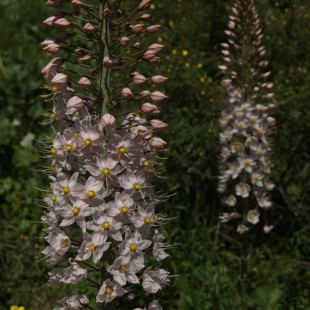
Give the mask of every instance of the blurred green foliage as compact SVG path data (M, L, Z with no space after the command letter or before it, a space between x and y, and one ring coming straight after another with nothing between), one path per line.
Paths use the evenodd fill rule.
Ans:
M218 224L218 217L221 211L221 203L216 191L217 183L218 133L218 119L224 99L219 84L222 77L216 67L221 64L220 43L226 40L224 33L232 1L217 1L157 0L152 7L154 22L163 25L156 40L166 46L162 53L157 72L170 78L161 88L169 95L169 100L163 104L163 118L169 125L162 137L169 142L165 155L169 158L166 163L167 180L158 180L158 186L166 189L169 194L177 193L168 201L159 205L160 211L173 218L165 228L169 242L178 244L165 264L176 277L172 277L170 286L159 294L165 309L194 310L217 310L240 309L240 259L241 245L234 227ZM310 4L308 0L261 0L256 3L261 18L276 94L273 115L277 120L277 131L274 137L273 156L273 179L277 182L273 195L274 207L270 210L275 227L270 235L261 235L261 227L250 234L248 295L250 310L310 310L310 260L310 218L309 214L310 196L310 140L309 136L310 126L310 42L309 38ZM40 252L45 246L40 219L44 211L38 206L41 195L40 189L44 189L48 181L45 175L36 171L43 162L38 153L38 141L48 135L48 128L40 125L41 115L49 106L39 97L41 93L40 86L45 82L39 72L51 57L41 52L39 43L54 33L51 29L42 25L42 20L49 16L51 9L44 6L44 1L28 0L27 5L21 0L2 0L0 4L0 25L1 33L0 56L0 240L0 310L9 309L10 304L25 306L26 310L51 309L62 293L60 288L46 285L48 271L52 267L37 261L42 258Z

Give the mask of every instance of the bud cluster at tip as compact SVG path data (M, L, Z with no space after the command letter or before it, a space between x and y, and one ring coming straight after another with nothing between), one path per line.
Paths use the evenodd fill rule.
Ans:
M54 137L41 142L41 151L50 163L47 173L51 182L43 201L46 212L42 219L48 226L46 240L49 244L43 251L46 260L53 265L66 261L66 266L56 268L49 273L51 283L83 284L97 288L96 304L100 306L109 303L118 303L121 298L134 299L139 290L154 294L169 283L169 272L156 263L170 256L164 251L169 248L160 229L168 220L154 209L165 197L156 193L152 185L153 176L162 177L163 168L159 154L167 144L156 133L165 128L167 124L151 117L162 112L158 106L167 96L159 90L149 91L147 86L160 85L168 79L161 75L147 76L133 70L140 62L155 63L159 60L158 54L165 46L155 43L145 47L138 38L158 31L161 25L147 25L152 16L145 12L153 0L142 0L133 11L126 13L122 11L123 1L73 1L49 0L45 5L64 8L71 4L71 10L55 12L42 23L62 30L59 34L41 43L44 51L53 54L64 53L49 62L41 71L48 83L42 87L50 94L42 96L52 105L45 115L44 123L52 126ZM88 298L81 292L58 301L64 309L90 309ZM152 300L145 309L162 310L157 300Z
M220 171L218 191L225 195L222 202L231 210L219 217L222 222L234 221L238 222L237 231L242 234L249 229L249 224L255 225L259 222L261 213L267 211L272 205L269 194L275 185L271 183L268 176L271 172L270 152L271 148L271 135L277 120L267 114L275 105L269 102L274 93L268 93L274 84L266 81L271 72L263 72L268 63L264 58L266 52L265 47L261 45L263 36L257 12L252 0L236 0L232 9L232 13L229 17L228 28L225 32L228 37L228 43L222 43L225 64L218 67L228 77L222 81L222 85L228 98L227 103L221 114L220 124L223 129L219 139L222 146L220 162ZM272 228L268 223L264 226L264 230L267 234Z

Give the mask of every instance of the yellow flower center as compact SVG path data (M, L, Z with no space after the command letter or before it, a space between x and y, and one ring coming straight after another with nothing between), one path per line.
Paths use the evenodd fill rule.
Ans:
M63 193L66 194L68 194L70 191L69 187L64 187L63 189Z
M133 189L137 191L140 191L141 189L141 185L137 183L136 182L133 186Z
M74 207L72 211L73 215L76 216L80 213L80 209L76 207Z
M49 116L51 117L49 118L54 120L56 117L57 116L53 113Z
M92 145L92 141L90 139L86 139L85 141L84 139L84 144L87 146L91 146Z
M149 166L149 162L146 160L145 159L142 163L143 168L144 167L148 167Z
M236 172L238 171L238 166L236 166L232 169Z
M88 247L91 252L94 252L96 249L96 247L92 242Z
M121 273L125 273L127 270L125 266L124 265L120 265L119 270Z
M61 242L61 246L64 247L68 247L69 244L68 239L63 239Z
M58 93L58 89L55 85L52 89L52 93L57 94Z
M242 123L238 123L237 126L238 129L242 129L243 127Z
M130 249L133 253L134 252L137 250L137 245L133 243L133 244L130 245Z
M105 222L102 224L102 228L105 230L109 230L111 225L110 224L109 222Z
M254 215L252 214L251 214L247 217L251 220L254 219Z
M236 144L235 147L236 150L240 150L241 146L238 144Z
M103 168L105 169L102 169L102 174L107 175L105 176L109 175L110 171L111 170L107 168Z
M259 178L256 174L253 178L256 182Z
M245 160L244 163L245 165L249 165L249 160Z
M69 154L71 152L73 148L72 145L68 145L66 146L66 150Z
M53 172L57 171L56 170L56 168L53 164L51 167L50 165L50 170Z
M113 288L109 286L108 285L105 289L105 293L109 295L111 295L113 292Z
M127 214L128 212L128 207L126 206L122 206L120 210L122 214Z
M95 192L93 191L89 191L87 194L88 198L92 199L93 198L95 197Z
M57 150L54 148L53 148L50 150L51 154L56 155L57 154Z
M146 224L150 224L151 223L151 219L149 217L145 217L144 222Z
M124 154L126 151L125 147L119 147L118 151L120 155L121 154Z
M55 195L53 195L49 198L54 202L55 202L57 198Z

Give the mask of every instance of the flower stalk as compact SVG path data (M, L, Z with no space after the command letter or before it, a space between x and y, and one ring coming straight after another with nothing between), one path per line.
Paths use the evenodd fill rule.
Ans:
M155 32L159 29L158 25L136 24L140 20L149 21L148 14L143 13L153 1L143 0L132 10L126 13L127 8L123 0L88 0L88 4L78 0L48 0L46 4L53 7L58 6L63 9L44 21L45 25L54 26L66 31L42 43L43 49L51 54L66 53L71 54L52 59L42 72L49 83L42 88L51 92L50 96L51 107L46 114L45 124L51 125L55 137L41 142L41 151L50 163L50 168L46 171L51 182L42 201L46 211L42 219L48 226L45 230L47 234L46 241L50 244L42 252L48 262L54 265L64 262L61 267L53 269L49 274L51 283L82 284L96 288L96 301L91 301L83 292L62 298L59 302L62 309L96 309L114 309L122 307L122 299L126 298L135 301L136 291L155 294L169 283L169 273L154 262L159 262L169 256L165 251L170 247L164 241L161 227L167 220L155 210L160 202L152 185L153 176L161 177L162 167L159 155L167 143L157 136L157 132L168 125L157 119L152 116L161 112L156 104L167 98L161 91L150 91L145 87L166 82L166 77L156 76L147 78L136 71L132 72L130 68L142 62L155 63L163 46L156 43L142 49L144 32ZM155 298L143 309L162 310L159 302ZM73 9L65 13L71 3ZM135 41L139 35L141 41ZM120 57L125 52L127 57Z
M241 283L242 309L247 309L248 260L249 232L251 224L260 226L260 217L263 212L268 220L268 211L272 205L269 192L276 186L269 181L271 170L270 154L272 141L271 137L276 121L267 114L275 106L270 102L274 95L270 91L273 86L268 80L270 73L265 71L268 63L265 59L266 50L262 43L263 36L259 18L253 0L235 0L232 9L232 13L229 17L228 28L225 32L228 37L228 41L221 44L223 57L226 64L218 67L226 77L222 82L228 102L222 112L220 122L222 129L220 136L220 141L222 145L220 164L220 173L218 190L223 196L223 203L230 210L219 217L221 222L237 222L237 232L242 235L241 264ZM267 222L262 228L265 233L269 233L273 226Z

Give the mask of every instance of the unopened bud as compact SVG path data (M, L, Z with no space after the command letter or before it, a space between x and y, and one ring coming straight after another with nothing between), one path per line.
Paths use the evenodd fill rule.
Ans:
M124 47L128 45L130 43L130 39L127 37L122 37L120 40L120 45Z
M42 49L45 51L52 54L55 54L59 52L61 48L59 47L61 46L55 43L52 43Z
M148 79L144 76L139 74L135 74L137 75L134 75L133 80L134 83L138 85L145 83L147 80Z
M154 0L141 0L143 1L139 4L138 9L139 11L143 11L147 9Z
M108 68L112 66L113 64L112 60L107 56L105 56L102 62L103 67Z
M69 28L71 24L68 20L64 18L59 18L61 19L56 19L58 20L54 21L54 25L60 29L65 29Z
M154 137L149 140L149 144L152 148L156 149L160 149L164 147L167 143L168 142L166 142L162 139L158 137Z
M41 46L45 47L56 42L55 41L54 39L45 39L44 41L40 43L41 45Z
M158 57L154 57L148 60L144 60L149 63L153 63L158 62L160 58Z
M155 105L150 103L144 103L141 107L141 109L144 113L149 114L153 114L155 115L160 113L161 112L159 108Z
M87 88L91 86L91 83L89 79L85 77L83 77L79 80L78 85L82 88Z
M90 23L86 23L83 28L85 33L88 34L93 34L91 33L95 32L96 28L97 27L95 27L91 24Z
M134 43L133 47L137 49L140 49L141 47L141 43L139 42L135 42L137 43Z
M162 129L168 126L169 125L165 123L160 120L154 119L149 121L151 122L150 123L154 129L158 129L156 130Z
M105 8L103 12L103 15L105 19L110 19L111 15L111 11L107 8Z
M116 128L115 124L116 120L114 116L112 115L107 113L102 116L98 124L99 130L104 130L102 129L106 128L110 134L111 134L115 133Z
M160 52L164 47L165 46L157 43L155 43L151 45L146 49L149 50L154 50L152 51Z
M151 20L152 16L153 15L147 14L146 13L144 14L140 17L140 20L144 21L148 21Z
M152 50L148 50L143 54L142 58L145 60L149 60L156 56L157 52L158 51Z
M54 23L58 18L56 16L52 16L50 17L49 17L43 21L43 24L50 26L54 25Z
M153 76L151 79L152 82L156 84L160 84L165 82L167 79L166 77L159 75L155 75L157 76Z
M267 117L267 119L266 119L269 125L273 126L276 125L276 119L272 117Z
M44 74L48 73L49 72L51 68L55 68L55 69L59 66L63 66L61 65L65 62L64 61L62 58L58 57L53 59L42 69L41 73Z
M135 34L139 34L143 31L144 27L144 24L134 24L136 25L131 25L129 29L129 31Z
M77 96L74 96L68 100L66 104L67 112L68 114L72 114L73 113L77 110L83 107L83 100Z
M161 92L159 91L155 91L151 93L150 96L150 97L153 101L158 102L163 100L167 98L167 96Z
M141 92L140 91L140 95L144 98L148 98L150 95L150 91L146 90Z
M59 74L56 74L54 78L51 81L51 83L55 86L59 87L59 88L67 86L67 83L68 79L67 75L66 75L62 73L57 73Z
M145 31L149 33L154 33L158 31L160 29L161 25L154 25L147 27Z
M128 99L134 96L133 95L133 94L129 88L124 88L121 93L123 99Z
M74 8L75 9L79 10L79 9L83 8L84 5L83 4L80 0L72 0L71 3Z
M56 7L60 5L62 1L63 0L48 0L46 3L46 5L52 7Z

